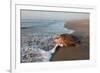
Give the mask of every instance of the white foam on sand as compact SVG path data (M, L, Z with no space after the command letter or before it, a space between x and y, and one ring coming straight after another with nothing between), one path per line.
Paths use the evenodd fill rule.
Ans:
M35 62L39 62L50 61L51 57L52 57L52 53L53 53L56 51L51 49L54 49L55 44L53 42L53 38L57 36L65 33L70 34L71 34L75 31L71 30L70 30L64 27L64 22L52 22L52 25L50 21L50 23L47 24L47 22L44 26L44 23L41 23L40 25L36 26L35 24L33 28L33 26L31 27L25 27L25 29L21 29L21 63Z

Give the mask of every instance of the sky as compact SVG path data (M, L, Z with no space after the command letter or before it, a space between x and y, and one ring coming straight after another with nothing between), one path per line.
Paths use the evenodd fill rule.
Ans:
M89 19L89 13L83 13L69 12L54 12L50 11L52 12L48 11L41 11L27 10L21 10L21 22L40 22L38 21L43 22L45 21L46 23L46 20L51 22L51 20L55 21L53 20L58 21L66 21L80 19Z

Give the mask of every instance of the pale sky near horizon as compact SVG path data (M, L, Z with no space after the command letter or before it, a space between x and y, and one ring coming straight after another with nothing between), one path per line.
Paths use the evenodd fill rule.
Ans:
M80 19L89 19L89 13L83 13L69 12L54 12L50 11L52 12L46 11L40 11L26 10L21 10L21 22L31 22L43 20L59 20L57 21L61 20L59 21L65 21L66 19L66 21Z

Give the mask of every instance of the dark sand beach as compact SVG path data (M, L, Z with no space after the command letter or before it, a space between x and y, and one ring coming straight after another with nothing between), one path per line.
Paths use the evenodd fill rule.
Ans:
M72 34L79 37L81 41L81 43L75 47L65 48L59 48L59 50L55 52L52 58L52 61L58 61L73 60L85 60L89 59L89 20L85 20L87 19L83 20L76 20L70 21L65 23L65 27L70 28L68 29L73 29L76 31Z

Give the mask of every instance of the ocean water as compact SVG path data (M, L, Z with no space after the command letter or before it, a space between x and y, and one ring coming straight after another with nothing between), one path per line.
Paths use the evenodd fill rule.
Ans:
M50 61L51 56L52 58L52 53L53 53L55 52L51 52L55 45L55 42L54 44L53 39L57 36L61 35L62 34L70 34L74 32L74 31L64 27L64 22L62 21L40 21L42 22L38 21L39 22L32 21L34 22L21 22L21 63L32 62L41 62Z
M65 28L64 25L64 21L35 21L37 22L34 21L32 22L23 22L21 23L21 27L24 28L28 29L28 28L32 30L31 32L38 32L47 33L45 32L49 33L49 32L58 34L67 33L69 34L73 32L72 30L68 30L68 28Z

